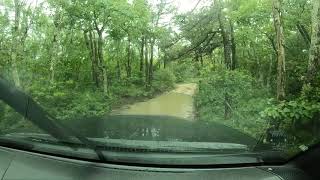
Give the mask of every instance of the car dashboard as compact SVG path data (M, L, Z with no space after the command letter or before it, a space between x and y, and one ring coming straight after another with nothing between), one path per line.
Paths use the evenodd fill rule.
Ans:
M209 166L206 168L168 168L152 167L132 166L90 162L46 155L30 152L8 148L0 148L0 176L2 180L11 180L15 179L32 180L43 180L47 179L54 180L67 180L71 179L96 180L115 179L120 180L124 180L128 179L133 180L149 180L153 179L157 180L163 179L167 180L172 179L195 180L236 180L296 180L301 179L306 180L310 179L304 172L296 168L288 166L256 166L241 167L219 168L210 168Z

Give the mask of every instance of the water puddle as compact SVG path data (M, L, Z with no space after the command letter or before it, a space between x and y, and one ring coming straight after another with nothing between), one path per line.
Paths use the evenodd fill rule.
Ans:
M177 85L175 89L169 92L163 94L159 96L144 102L135 103L135 104L127 106L113 112L112 114L121 115L153 115L168 116L172 116L186 119L187 120L193 120L194 118L193 96L197 89L197 84L192 83L188 84L181 84Z

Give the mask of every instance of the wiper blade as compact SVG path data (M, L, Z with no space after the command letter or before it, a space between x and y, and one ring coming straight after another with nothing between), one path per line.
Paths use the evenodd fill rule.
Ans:
M9 83L5 79L0 78L0 99L2 100L16 111L41 129L53 136L55 138L63 142L68 142L73 136L75 137L84 144L95 151L101 161L107 161L101 151L96 148L93 142L74 131L61 125L57 120L52 117L37 103L29 96L25 93Z
M150 141L134 140L112 139L92 138L92 140L99 144L101 148L105 147L105 149L117 150L122 151L122 150L126 151L143 152L161 152L196 153L216 153L245 152L250 151L246 145L230 143L208 142L185 142L163 141Z
M27 142L29 143L32 142L39 143L43 144L43 143L47 144L56 145L62 145L67 146L73 149L84 146L85 145L78 140L79 139L74 138L67 142L65 141L58 140L48 134L27 133L26 133L12 133L1 136L0 137L0 138Z
M20 90L19 90L8 82L0 78L0 99L2 100L11 107L17 112L22 115L30 121L41 129L47 132L53 136L54 137L60 140L65 140L69 139L69 136L67 132L63 131L63 130L57 123L53 121L53 118L49 116L49 114L44 111L32 98Z
M19 140L6 137L0 137L0 145L6 147L15 149L28 150L35 148L33 147L35 146L22 140Z

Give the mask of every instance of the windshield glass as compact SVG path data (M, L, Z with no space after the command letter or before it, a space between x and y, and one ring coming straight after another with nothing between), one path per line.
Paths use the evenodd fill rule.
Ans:
M117 153L117 158L125 162L134 159L142 163L173 163L180 152L188 155L179 158L179 163L192 163L188 156L209 155L220 159L199 158L195 163L219 164L224 163L283 162L306 150L318 142L320 135L320 6L317 0L136 0L0 0L0 145L24 144L24 149L53 154L104 160L112 158L110 152ZM167 161L151 154L168 154ZM130 153L130 157L120 154L124 152ZM142 154L150 151L150 156Z

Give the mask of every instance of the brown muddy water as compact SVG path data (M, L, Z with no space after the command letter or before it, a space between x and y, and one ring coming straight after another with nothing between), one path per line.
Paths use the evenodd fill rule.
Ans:
M197 89L197 84L193 83L186 84L177 84L174 90L167 92L152 99L143 102L139 102L131 105L127 105L123 107L112 112L113 115L148 115L167 116L171 116L176 117L183 118L187 120L194 120L194 114L193 97Z

